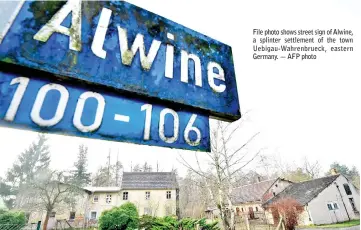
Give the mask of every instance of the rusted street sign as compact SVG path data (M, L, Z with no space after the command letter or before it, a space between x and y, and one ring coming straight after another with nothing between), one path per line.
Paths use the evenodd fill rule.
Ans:
M7 63L11 63L41 70L55 74L65 79L75 79L112 88L135 97L139 95L146 97L159 99L162 104L170 103L179 105L183 108L192 108L202 113L219 118L233 121L240 118L240 113L235 74L233 63L231 47L162 17L123 1L90 1L70 0L66 1L31 1L21 2L13 9L18 9L11 17L5 18L0 16L0 50L0 60Z

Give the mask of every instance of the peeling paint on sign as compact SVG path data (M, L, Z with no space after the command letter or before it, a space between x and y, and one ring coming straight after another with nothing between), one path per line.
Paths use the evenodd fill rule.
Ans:
M123 1L91 1L69 0L68 2L56 1L26 1L0 45L0 61L18 64L52 73L65 78L77 79L113 88L134 96L141 95L152 98L157 98L167 103L175 103L182 106L195 109L212 116L232 121L240 118L240 112L231 47L164 18Z

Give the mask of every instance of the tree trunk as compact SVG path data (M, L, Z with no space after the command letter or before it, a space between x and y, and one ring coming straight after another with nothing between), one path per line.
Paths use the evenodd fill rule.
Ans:
M49 222L50 212L52 211L48 211L47 210L46 215L43 226L43 230L47 230L48 220Z
M227 197L228 205L230 212L231 217L230 215L229 229L230 228L232 230L236 229L235 228L235 220L234 207L230 198L229 197L228 195Z

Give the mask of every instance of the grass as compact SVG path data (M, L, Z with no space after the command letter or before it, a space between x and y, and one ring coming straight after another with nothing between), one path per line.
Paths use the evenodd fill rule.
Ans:
M350 221L342 222L334 224L319 225L303 226L306 228L342 228L354 226L360 225L360 220L352 220Z

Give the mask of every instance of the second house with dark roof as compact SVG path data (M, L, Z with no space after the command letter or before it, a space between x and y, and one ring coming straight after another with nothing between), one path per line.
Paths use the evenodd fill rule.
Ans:
M275 196L263 203L262 207L266 210L266 214L269 223L273 224L277 224L279 220L279 213L272 209L272 206L283 199L292 199L302 206L303 210L298 219L298 225L312 225L329 224L342 222L360 218L360 197L359 192L347 178L343 175L334 173L334 175L307 181L291 184Z
M130 202L136 205L139 215L148 215L161 217L164 216L179 216L179 188L175 173L170 172L123 172L121 187L90 187L84 188L90 192L87 208L87 219L93 220L97 220L103 211L119 206L127 202Z

